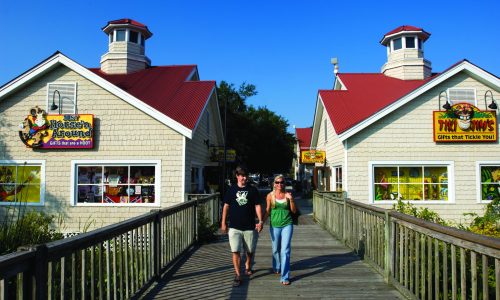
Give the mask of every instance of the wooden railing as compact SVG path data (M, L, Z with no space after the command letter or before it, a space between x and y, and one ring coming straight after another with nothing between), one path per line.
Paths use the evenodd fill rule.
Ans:
M314 217L326 230L343 242L384 276L386 282L392 284L404 295L413 299L493 299L500 300L500 239L476 234L426 221L394 211L383 209L342 198L337 193L325 193L315 192L313 198Z
M138 297L145 291L188 250L196 243L198 218L201 214L213 224L219 221L220 196L216 194L165 209L157 210L116 224L61 240L37 246L27 250L14 253L0 257L0 299L126 299Z

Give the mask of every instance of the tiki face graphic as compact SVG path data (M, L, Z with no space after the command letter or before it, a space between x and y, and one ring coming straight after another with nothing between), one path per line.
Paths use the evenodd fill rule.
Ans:
M455 110L454 113L458 119L458 124L461 129L465 131L469 129L471 124L471 120L473 116L474 112L473 108L470 104L466 103L462 103L457 105Z

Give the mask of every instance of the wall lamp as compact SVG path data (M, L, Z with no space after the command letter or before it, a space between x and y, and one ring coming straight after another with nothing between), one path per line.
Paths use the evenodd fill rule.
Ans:
M498 107L495 100L494 101L493 95L491 90L487 90L485 93L484 98L485 104L485 108L489 108L493 110L496 110ZM488 92L491 99L491 105L490 103L487 107L487 102Z
M448 100L448 96L446 91L441 91L438 98L438 105L439 105L438 109L441 110L441 104L440 104L443 92L446 101L444 105L442 107L443 108L446 110L452 109L451 108L451 106Z
M50 110L55 110L61 107L61 97L60 92L56 89L55 91L54 89L53 98L53 102L50 108ZM59 101L59 106L55 104L55 96L56 92L58 93Z

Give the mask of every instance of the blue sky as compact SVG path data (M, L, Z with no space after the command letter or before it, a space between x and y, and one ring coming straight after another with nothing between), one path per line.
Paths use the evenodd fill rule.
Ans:
M386 49L378 43L384 34L401 25L413 25L424 29L432 34L425 46L425 57L432 62L433 72L440 72L464 58L495 75L500 76L500 0L460 1L271 1L216 1L100 1L94 0L78 1L22 1L0 0L0 19L3 25L3 37L0 49L0 86L14 78L59 50L70 58L87 67L98 67L100 58L107 50L107 37L100 29L112 19L131 18L148 26L154 35L146 42L146 54L154 65L198 64L201 79L231 82L238 86L243 82L255 84L259 94L247 100L247 105L265 106L288 120L290 126L307 127L312 125L318 89L332 89L334 78L330 58L338 56L340 72L379 72L386 59Z

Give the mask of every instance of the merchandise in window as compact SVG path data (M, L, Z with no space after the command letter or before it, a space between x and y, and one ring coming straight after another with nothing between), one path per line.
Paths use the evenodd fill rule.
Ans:
M480 166L481 178L481 201L490 201L500 199L500 165L484 165Z
M41 165L28 165L24 164L20 165L16 164L9 164L7 165L0 165L0 203L19 202L25 203L40 204L41 202Z
M84 166L82 165L77 167L77 203L155 203L155 166L127 165Z
M448 174L446 166L374 166L374 201L399 200L434 201L448 201Z

